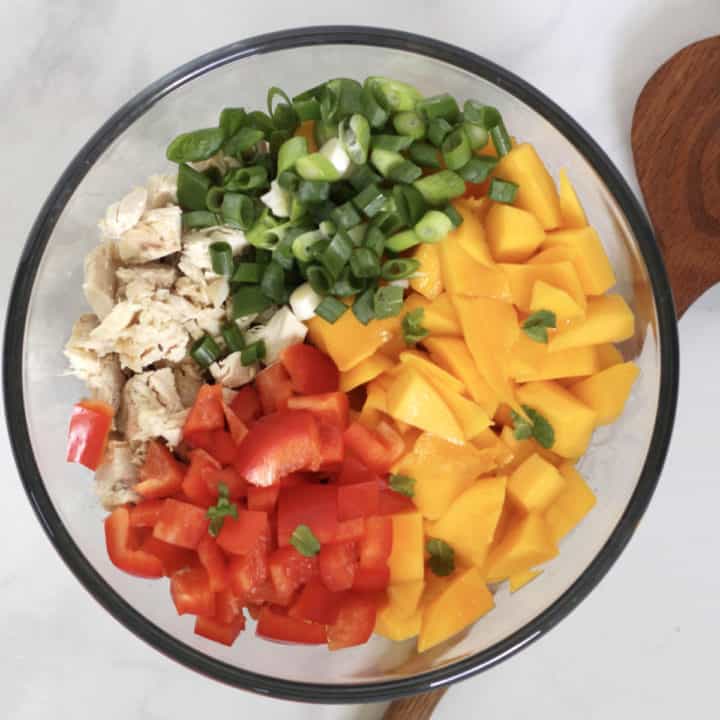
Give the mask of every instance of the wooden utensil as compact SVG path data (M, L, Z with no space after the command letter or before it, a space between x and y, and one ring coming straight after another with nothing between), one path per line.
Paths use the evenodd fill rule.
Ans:
M634 113L632 131L632 145L636 170L648 211L664 256L679 316L706 290L720 280L720 35L690 45L671 57L649 80L640 95Z

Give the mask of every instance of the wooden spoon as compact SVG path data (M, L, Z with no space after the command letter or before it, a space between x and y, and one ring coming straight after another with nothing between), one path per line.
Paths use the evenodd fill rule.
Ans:
M632 131L632 145L636 170L648 211L664 256L679 316L703 293L720 280L720 35L690 45L671 57L649 80L640 95L634 113Z

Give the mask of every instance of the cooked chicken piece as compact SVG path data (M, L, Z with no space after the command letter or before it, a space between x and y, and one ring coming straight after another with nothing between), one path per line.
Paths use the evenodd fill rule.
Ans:
M249 245L244 233L240 230L227 227L212 227L206 229L191 231L184 235L182 253L178 266L184 274L197 283L218 277L213 271L208 247L215 242L225 242L229 244L234 256L242 254Z
M110 312L115 302L116 282L114 248L112 242L104 242L91 251L84 259L84 276L83 291L87 301L94 312L100 319L104 319Z
M125 386L119 419L119 427L124 433L134 451L142 444L153 438L163 437L172 448L180 442L183 426L187 413L176 388L175 377L171 368L167 367L159 370L144 372L136 375L129 379Z
M142 309L140 305L124 301L116 304L99 325L91 331L88 345L101 356L115 351L115 343L122 331L132 324Z
M184 407L188 408L192 406L195 400L197 393L204 382L202 374L199 367L194 360L187 358L184 361L173 367L173 371L177 389L179 396Z
M207 284L207 295L210 301L215 308L220 308L223 306L229 295L229 283L226 277L218 277Z
M109 511L118 506L131 502L135 502L140 498L132 489L138 480L138 468L133 462L133 453L129 443L124 440L109 440L102 463L97 469L95 475L95 489L104 508Z
M110 354L100 357L92 347L91 333L98 325L98 318L91 314L85 314L80 317L73 327L71 336L66 345L64 352L70 363L70 370L73 374L86 383L92 398L104 402L112 407L117 413L120 403L121 394L125 381L125 377L121 370L117 354Z
M235 319L235 323L241 331L244 331L250 327L256 320L259 314L255 313L254 314L246 315Z
M177 205L147 210L136 225L123 233L118 242L118 252L122 261L129 264L139 264L158 259L179 251L181 247L181 210Z
M210 305L211 301L208 295L206 286L202 278L198 283L187 277L182 276L176 281L174 289L176 293L181 297L193 304L201 307Z
M268 366L278 360L281 353L288 346L303 342L307 333L307 328L304 323L300 322L288 307L284 306L278 310L266 324L250 328L246 334L247 343L263 340L266 347L266 355L262 362Z
M223 308L208 307L199 311L195 319L198 326L208 334L215 337L220 335L222 327L226 321L227 317L226 312Z
M177 175L154 175L149 178L147 185L147 190L148 196L147 203L147 207L151 209L158 208L177 203Z
M104 219L100 221L99 226L104 237L109 239L118 240L126 232L137 224L147 208L148 193L145 187L136 187L121 200L109 206Z
M210 365L209 369L214 379L225 387L234 388L244 385L251 381L255 376L258 368L254 365L245 367L241 361L241 352L235 352L230 354L223 359Z
M177 271L174 267L160 263L148 263L144 265L127 267L118 267L115 274L118 282L118 286L117 291L119 296L123 295L125 286L134 281L141 280L150 284L155 288L171 288L177 279L178 275Z

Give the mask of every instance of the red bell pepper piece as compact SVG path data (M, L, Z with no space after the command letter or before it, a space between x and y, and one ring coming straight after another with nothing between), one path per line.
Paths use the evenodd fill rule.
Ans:
M349 414L349 402L347 394L342 392L330 392L313 395L301 395L290 397L287 401L287 409L304 409L310 411L318 420L332 424L344 429L348 426Z
M167 543L194 550L208 531L208 519L203 509L193 505L168 498L164 502L153 530L154 537Z
M286 408L287 401L293 394L293 388L289 377L282 364L276 363L260 372L255 379L255 383L263 413L267 415Z
M337 490L336 486L317 484L308 484L294 487L281 489L278 501L278 545L282 547L290 544L290 539L297 526L303 524L308 526L320 543L332 542L335 537L337 529Z
M186 469L184 465L174 458L167 446L156 439L149 443L145 460L139 471L139 482L135 485L134 490L143 497L148 499L169 497L175 494L181 489Z
M313 346L307 344L299 343L285 348L281 355L281 361L289 374L293 389L298 393L305 395L337 391L339 387L339 371L332 359Z
M338 592L350 589L353 584L356 570L358 563L357 550L354 542L339 542L322 545L319 555L319 563L320 577L329 591Z
M170 583L171 595L177 611L178 615L189 614L211 617L215 614L215 596L211 589L207 572L202 568L192 568L178 571L171 578Z
M279 641L306 644L324 644L327 639L326 630L324 626L316 623L308 622L281 614L265 606L260 611L256 632L259 636Z
M141 550L133 550L130 546L131 532L128 509L124 507L119 507L106 517L104 525L107 551L111 562L117 567L132 575L142 577L155 578L164 576L161 561L155 556Z
M96 401L82 401L74 406L69 426L67 452L67 461L79 463L94 471L101 464L110 430L113 416L113 408L106 404Z

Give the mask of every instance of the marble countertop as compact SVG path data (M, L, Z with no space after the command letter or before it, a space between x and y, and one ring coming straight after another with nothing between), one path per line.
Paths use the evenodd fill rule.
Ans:
M151 81L198 54L246 36L299 25L338 23L385 25L430 35L482 54L530 81L565 108L597 139L636 188L629 142L632 108L643 83L663 60L685 45L720 28L720 4L715 0L625 0L478 2L413 0L294 3L271 0L249 4L238 0L172 1L108 0L5 0L0 6L0 32L5 61L0 64L0 130L5 158L0 180L0 196L6 198L0 260L3 315L14 268L30 225L50 188L81 144L118 106ZM501 666L451 689L436 710L437 719L461 717L468 711L494 720L643 718L710 717L716 696L716 647L720 642L717 519L720 491L714 459L716 409L720 404L715 362L720 346L720 287L714 288L689 311L680 324L682 354L681 394L673 443L656 497L626 552L592 595L548 636ZM154 720L233 716L290 720L331 718L369 720L381 717L383 706L317 707L270 700L219 685L174 664L137 639L101 609L63 565L40 528L24 496L4 432L0 439L5 478L0 520L0 644L4 661L0 713L3 719Z

